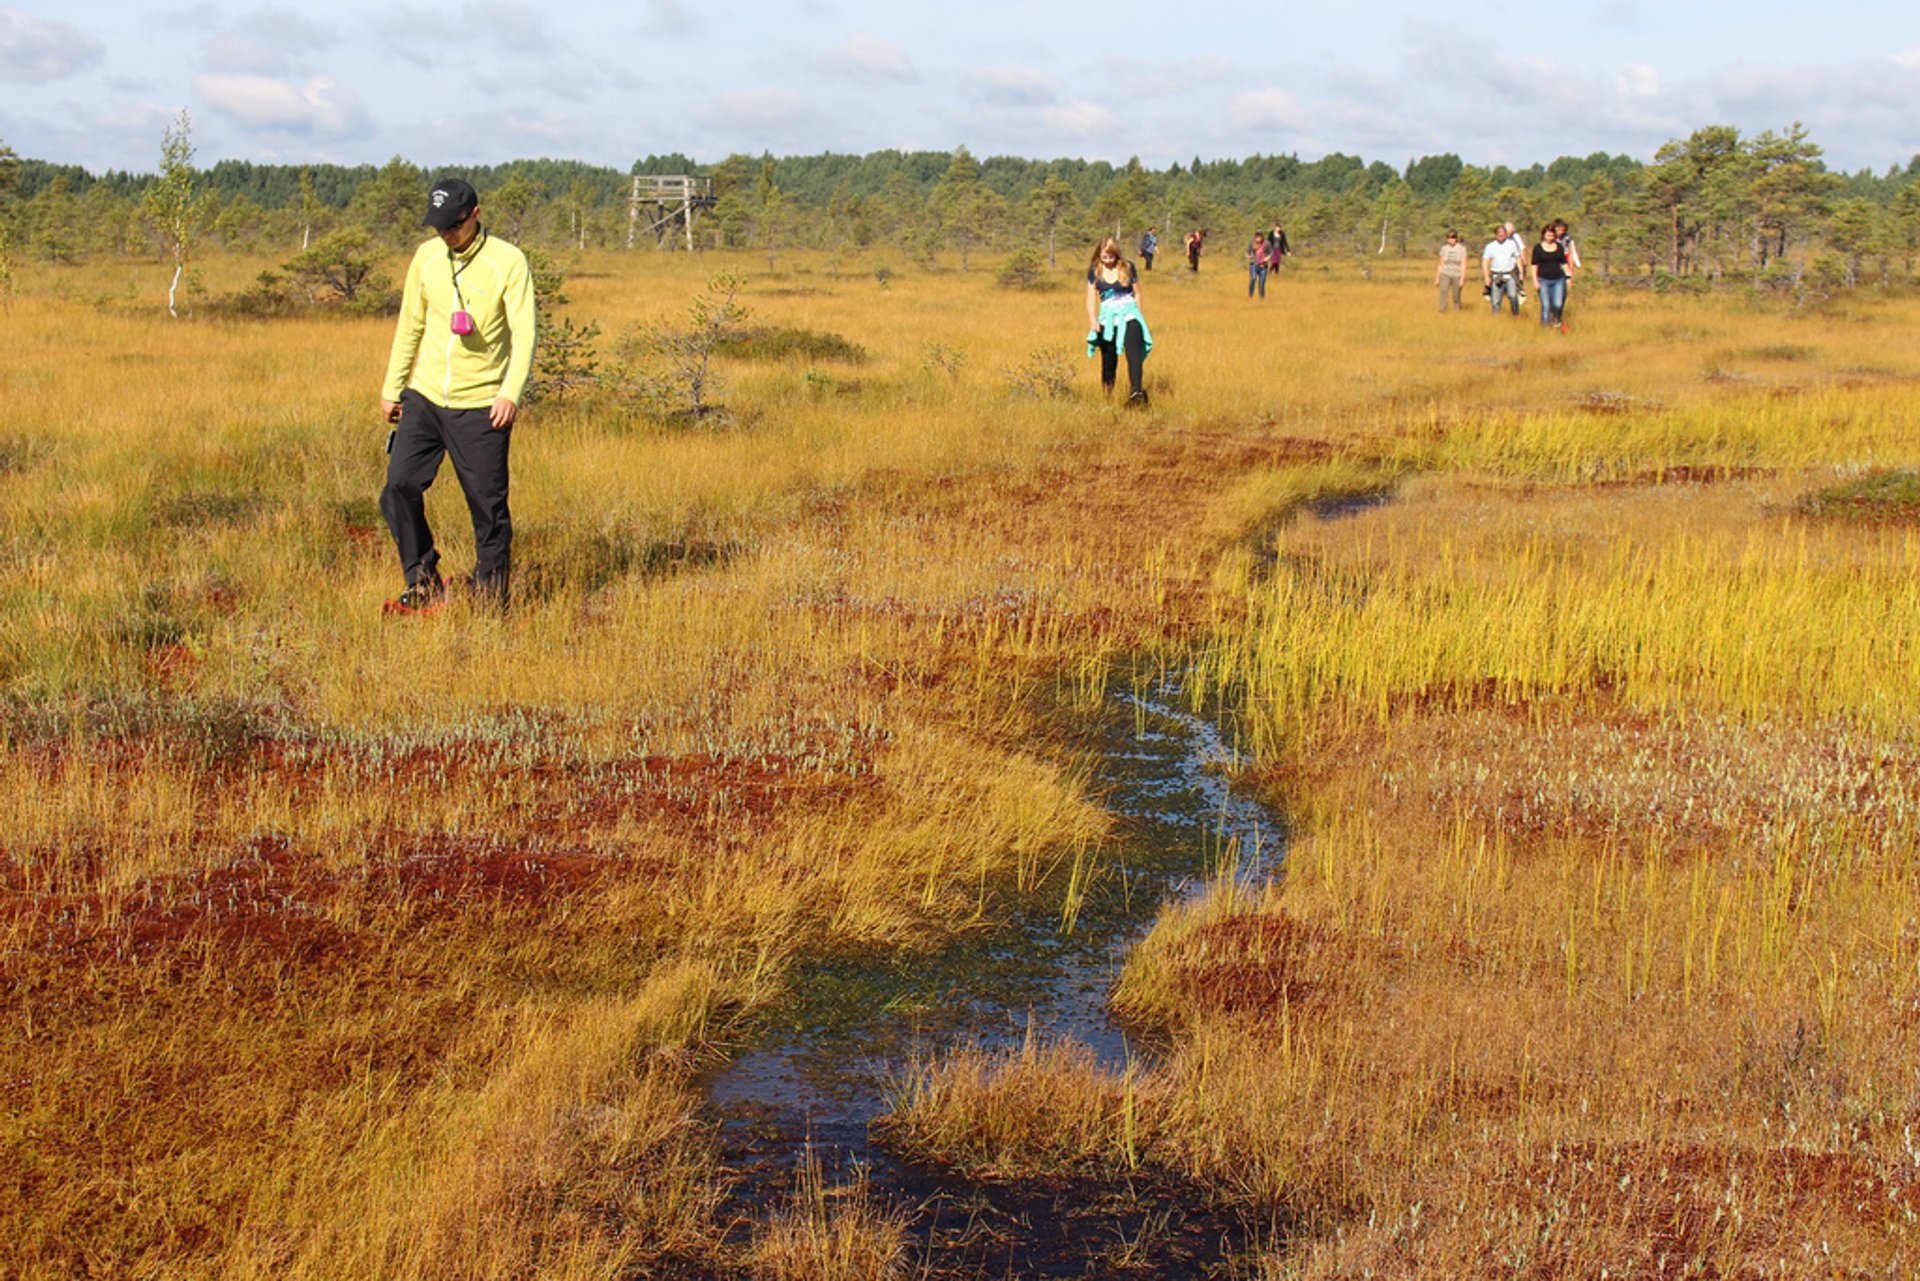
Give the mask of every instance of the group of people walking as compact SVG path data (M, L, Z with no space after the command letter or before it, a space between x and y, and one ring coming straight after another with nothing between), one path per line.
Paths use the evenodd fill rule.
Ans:
M1540 325L1568 332L1565 313L1568 290L1573 274L1582 266L1565 220L1553 220L1542 227L1538 241L1529 249L1510 221L1498 225L1481 253L1484 293L1494 314L1498 314L1504 298L1512 315L1517 317L1525 298L1525 280L1530 276L1540 304ZM1439 312L1461 308L1468 250L1455 230L1449 230L1440 252L1436 276Z
M533 284L526 260L518 249L490 235L481 222L477 196L470 185L453 177L434 184L423 221L434 233L413 255L380 400L380 416L392 426L386 482L380 502L398 553L405 588L385 606L390 614L434 613L447 598L434 537L427 523L423 499L444 459L451 458L474 525L477 564L468 582L477 598L504 606L508 594L512 533L507 497L510 436L529 374L535 335ZM1087 355L1099 358L1103 389L1114 392L1122 357L1128 368L1128 408L1147 407L1143 365L1154 344L1141 304L1140 269L1126 259L1115 236L1106 236L1096 245L1086 273ZM1541 323L1564 331L1568 283L1581 264L1564 220L1547 223L1530 251L1508 222L1499 226L1480 254L1485 293L1496 315L1504 299L1517 317L1523 300L1523 263L1541 303ZM1275 225L1254 235L1247 246L1248 298L1265 298L1267 277L1292 253L1284 229ZM1439 310L1460 309L1468 254L1456 231L1448 231L1436 275ZM1188 269L1197 273L1207 231L1195 228L1183 240ZM1148 228L1139 242L1140 257L1150 271L1158 245L1157 229Z

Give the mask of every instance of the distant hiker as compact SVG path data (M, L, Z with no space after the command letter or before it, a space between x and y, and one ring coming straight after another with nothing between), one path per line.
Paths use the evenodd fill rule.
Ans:
M1529 262L1528 246L1512 221L1508 220L1502 223L1515 248L1521 268L1519 276L1518 305L1524 306L1526 299L1525 289L1526 277L1525 265Z
M1559 242L1567 252L1569 266L1576 272L1584 268L1575 244L1571 237L1568 223L1563 219L1556 219L1552 225L1556 231Z
M1570 235L1569 227L1564 219L1556 219L1553 224L1560 243L1566 251L1569 271L1565 292L1570 296L1573 277L1583 270L1583 265L1576 245ZM1563 332L1565 325L1565 307L1563 299L1562 312Z
M1506 296L1511 308L1511 314L1517 317L1520 309L1520 253L1516 242L1510 237L1506 226L1496 226L1493 240L1489 241L1482 253L1483 279L1487 287L1487 294L1494 314L1499 314L1502 296Z
M1454 310L1461 309L1467 250L1455 230L1449 230L1441 248L1436 277L1438 292L1438 310L1444 314L1449 310L1449 302Z
M1196 229L1187 234L1184 243L1187 262L1190 272L1197 273L1207 231L1203 229Z
M1151 271L1158 244L1156 228L1150 226L1141 237L1138 248L1142 261L1142 270Z
M1563 313L1567 282L1570 275L1567 250L1559 242L1555 225L1550 223L1542 228L1540 241L1533 248L1530 255L1531 272L1540 303L1542 327L1558 327L1563 333L1568 332Z
M1271 274L1277 274L1280 269L1282 259L1291 255L1290 245L1283 229L1276 223L1268 233L1269 266Z
M432 188L423 224L437 233L418 248L409 265L381 401L382 417L396 426L389 438L387 478L379 502L397 546L405 589L385 606L388 613L417 614L435 611L446 601L438 554L425 514L424 492L433 483L443 458L449 454L472 517L476 562L469 582L479 595L501 605L508 596L512 529L508 501L510 433L530 370L535 340L534 289L525 255L482 227L475 189L459 178L444 178Z
M1264 300L1270 262L1268 238L1266 232L1256 232L1247 250L1249 277L1247 296L1250 301L1254 298L1257 286L1259 297Z
M1108 235L1096 246L1087 271L1086 305L1088 322L1087 355L1100 357L1103 389L1110 395L1115 387L1119 355L1123 350L1127 361L1130 389L1126 404L1128 408L1146 408L1150 400L1143 386L1143 363L1152 346L1152 337L1140 308L1138 274L1132 263L1123 259L1117 239Z

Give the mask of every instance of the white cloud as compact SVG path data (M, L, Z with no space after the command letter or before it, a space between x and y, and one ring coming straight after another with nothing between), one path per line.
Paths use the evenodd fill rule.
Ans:
M289 9L267 8L256 10L210 32L201 44L201 52L207 71L282 75L304 65L310 54L340 43L333 31L309 21L301 14Z
M1059 94L1053 78L1044 71L1034 67L1009 65L994 67L969 69L962 72L962 85L968 96L978 101L1005 106L1036 107L1052 104L1058 100Z
M348 137L363 132L367 126L366 115L354 93L324 76L312 77L301 84L266 76L238 73L204 73L193 78L194 93L217 112L245 128L271 130L330 138Z
M864 84L907 84L919 82L920 77L905 49L895 43L867 33L855 33L839 46L818 59L815 66L830 75Z
M547 31L542 14L537 9L509 3L482 3L469 6L464 24L469 30L482 34L498 48L516 55L531 54L545 55L554 52L554 45Z
M1099 70L1119 91L1133 98L1180 96L1217 88L1238 78L1238 68L1230 59L1216 54L1205 53L1164 61L1143 61L1119 55L1105 55L1098 63Z
M141 101L122 105L92 115L85 121L89 128L112 133L150 135L157 155L161 133L177 119L178 109L165 107L151 101Z
M104 51L103 43L67 23L40 21L15 8L0 9L0 81L30 84L41 84L73 76L100 60Z
M1661 77L1655 68L1642 64L1630 64L1621 68L1615 77L1615 88L1624 99L1644 99L1658 97L1661 91Z
M624 92L632 92L647 88L651 82L630 65L610 57L593 58L593 68L599 78L610 88Z
M247 37L232 32L210 37L202 43L201 51L205 64L215 72L270 74L280 73L289 69L289 59L284 52L266 46Z
M649 34L660 36L685 36L700 29L700 21L678 0L647 0L647 8L652 16L647 28Z
M1227 103L1227 115L1237 129L1258 133L1291 132L1300 130L1304 124L1304 116L1293 94L1283 89L1269 88L1234 95Z
M1724 106L1742 112L1772 110L1776 104L1804 104L1814 96L1815 86L1805 74L1782 69L1735 66L1722 71L1714 80L1715 97Z
M696 122L709 127L726 130L753 131L784 128L814 117L816 113L812 103L798 94L784 89L762 87L731 92L691 108L688 113Z
M1045 108L1040 113L1041 124L1054 133L1078 138L1097 137L1118 133L1122 123L1113 112L1097 104L1082 99L1071 102Z
M516 82L527 79L530 73L570 75L579 60L573 51L554 40L539 9L508 3L471 3L456 11L387 7L373 26L385 51L406 62L428 70L452 65L471 69L474 58L504 55L515 62L511 67L501 67L500 75ZM538 55L538 62L524 61L526 55Z

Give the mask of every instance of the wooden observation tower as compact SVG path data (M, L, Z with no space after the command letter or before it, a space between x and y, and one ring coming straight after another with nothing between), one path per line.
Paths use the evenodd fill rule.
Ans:
M640 232L642 218L647 220L646 230L656 236L656 248L667 248L669 237L677 227L684 227L685 247L689 252L694 249L693 230L696 210L711 208L715 202L711 177L684 175L640 175L633 178L630 196L626 247L632 249Z

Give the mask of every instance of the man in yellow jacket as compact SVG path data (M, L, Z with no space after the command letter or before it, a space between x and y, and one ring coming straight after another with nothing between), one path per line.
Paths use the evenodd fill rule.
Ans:
M439 556L425 515L424 496L445 457L450 455L473 521L476 560L470 583L481 598L503 605L508 595L512 530L508 502L508 456L512 428L531 367L535 341L534 289L525 255L481 226L476 193L464 180L447 177L432 188L424 224L438 233L419 247L409 266L381 401L383 419L396 425L389 441L389 464L379 503L396 543L406 587L385 609L392 614L430 613L445 604L445 587L438 568Z

